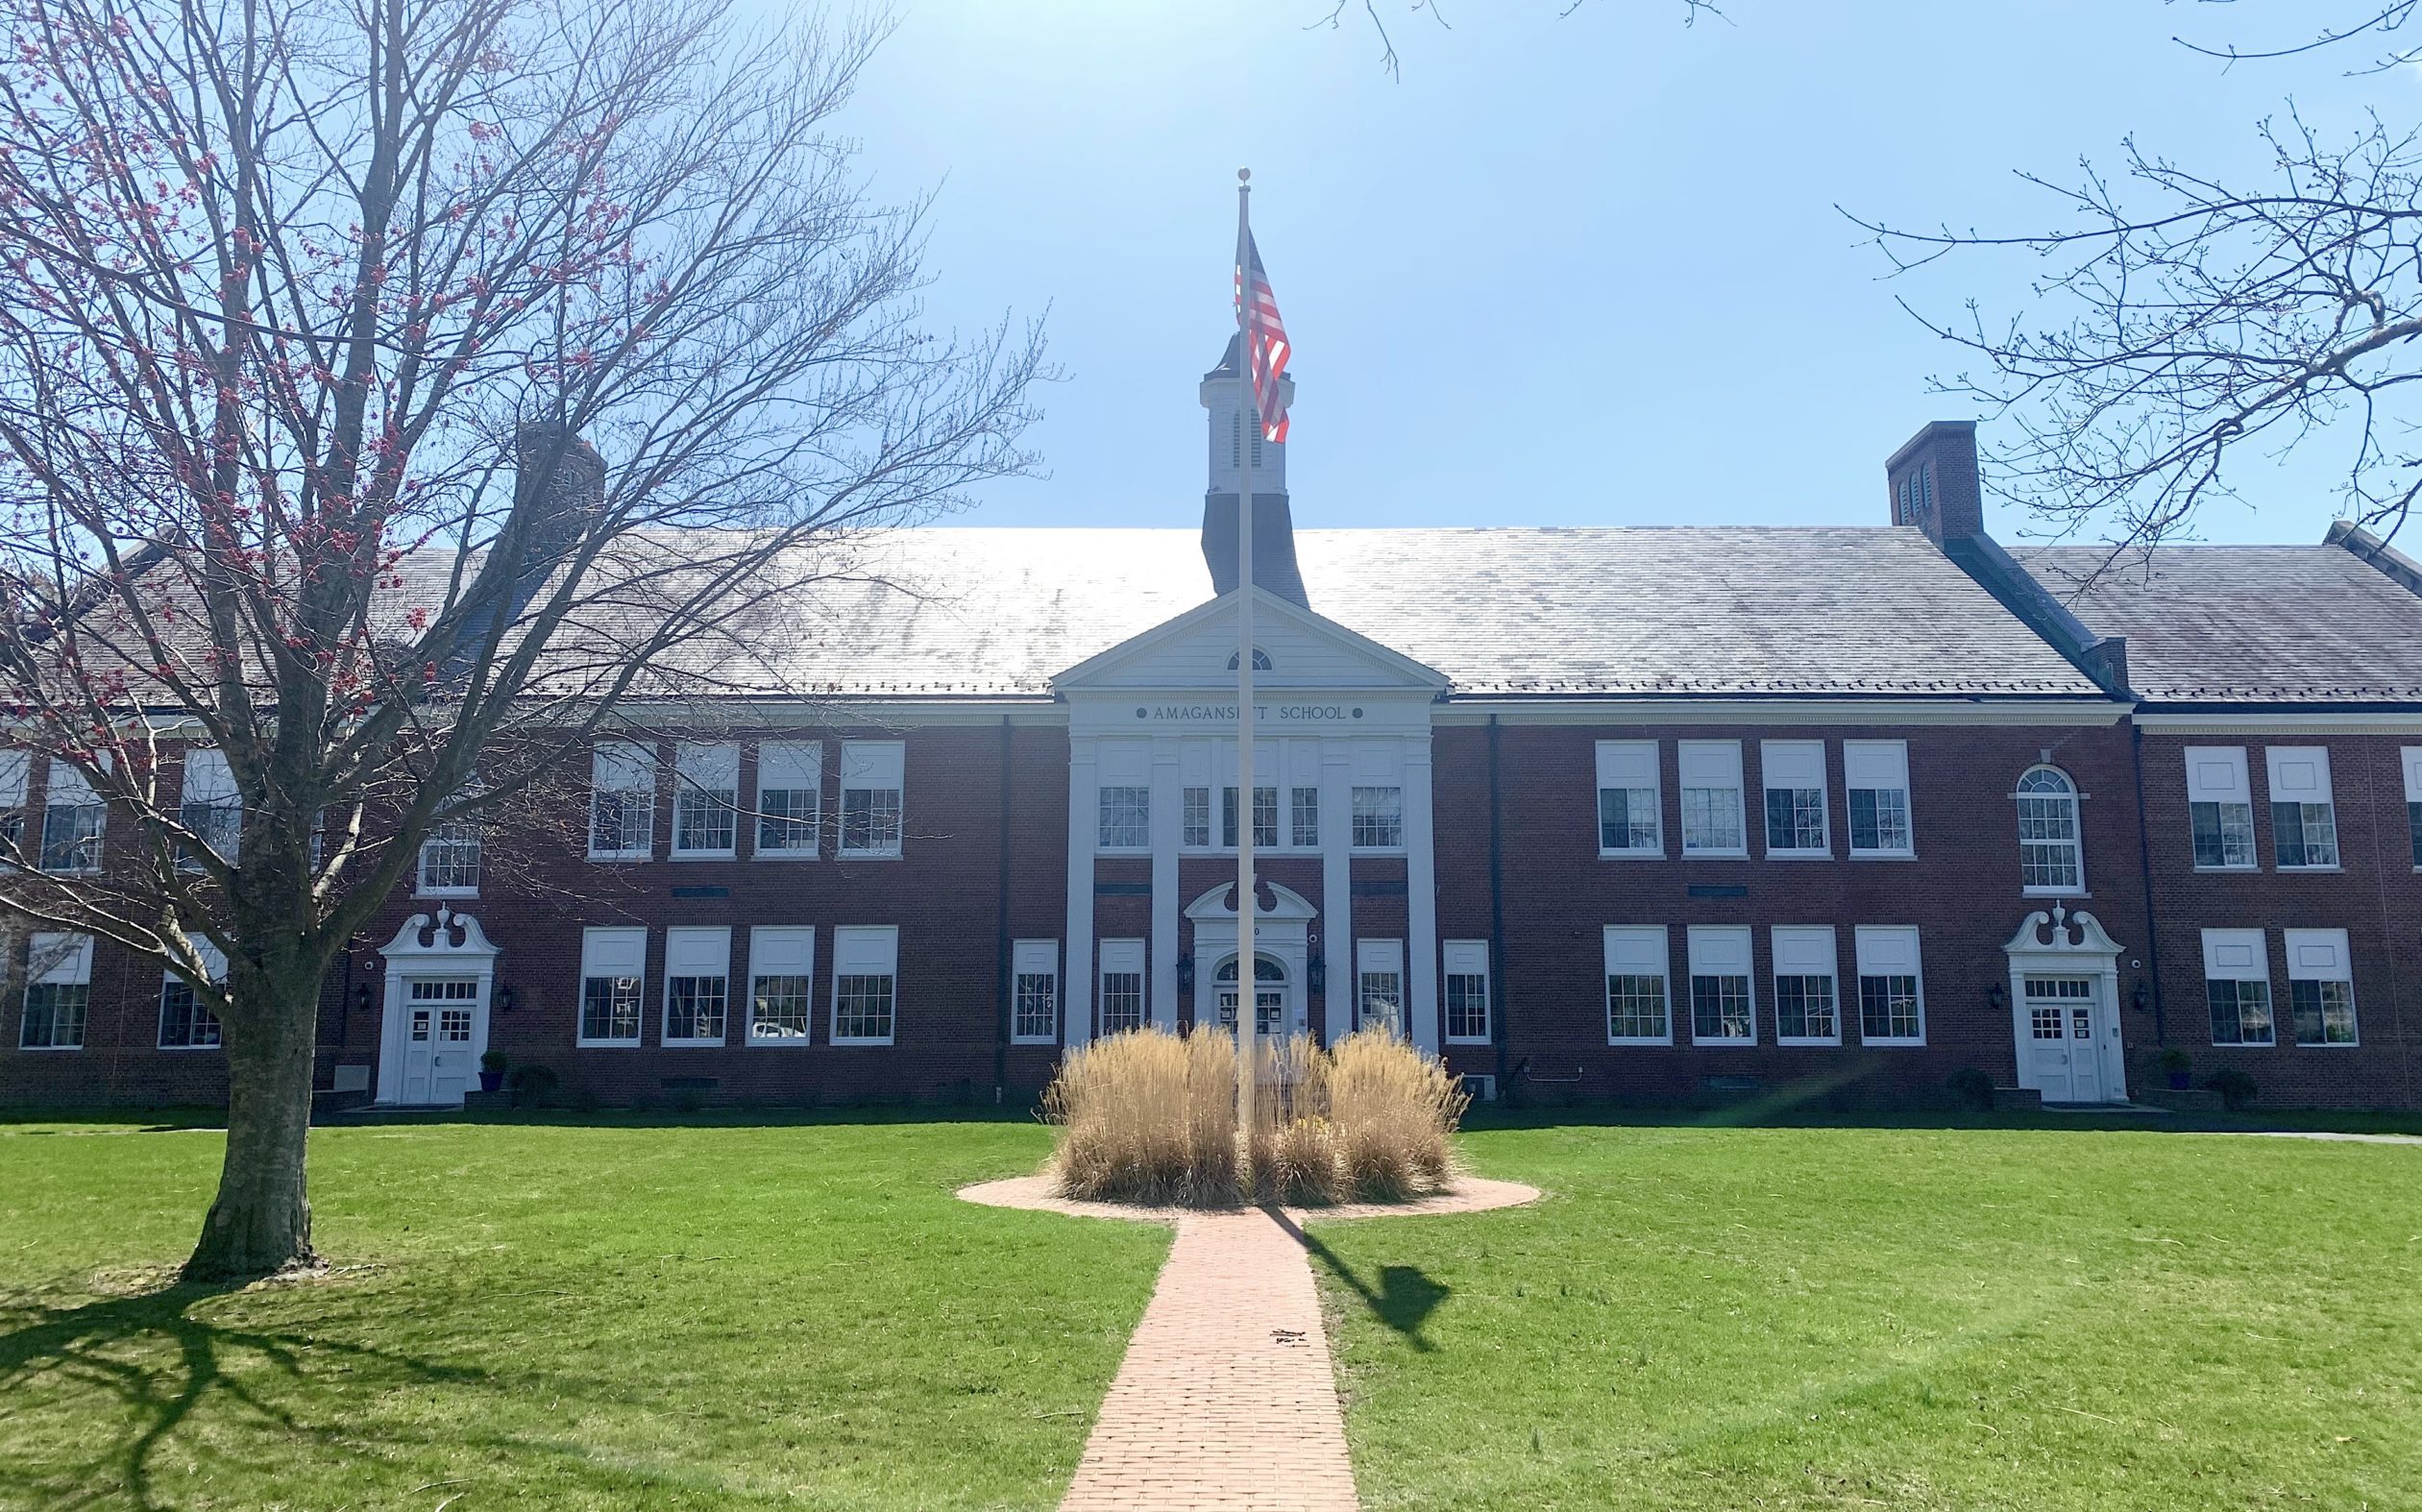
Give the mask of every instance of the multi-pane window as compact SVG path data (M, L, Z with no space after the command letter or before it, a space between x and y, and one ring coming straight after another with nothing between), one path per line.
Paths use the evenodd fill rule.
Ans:
M1291 788L1290 843L1297 848L1316 847L1319 843L1319 790L1316 786L1298 785Z
M174 971L162 972L158 1042L162 1049L198 1049L218 1047L221 1043L221 1029L218 1019L203 1002L194 985ZM215 949L205 942L200 945L206 960L212 964L213 982L225 973L223 960Z
M759 857L814 858L819 854L822 767L821 743L768 742L759 746L757 768L757 820L754 852Z
M1766 823L1765 846L1768 856L1823 856L1829 852L1824 747L1821 741L1764 741L1760 751Z
M902 852L904 774L904 744L896 741L843 743L842 748L841 838L840 854L844 857L898 857Z
M1356 941L1357 987L1355 1029L1381 1030L1400 1035L1404 1034L1405 973L1403 940L1368 939Z
M675 745L675 779L672 850L674 855L722 857L735 855L738 813L739 749L738 744L681 743Z
M589 856L593 859L644 859L651 853L655 790L655 754L651 746L626 742L607 742L594 748Z
M1681 802L1684 855L1746 856L1743 808L1741 744L1736 741L1682 741L1677 744L1677 772Z
M2015 792L2023 890L2034 892L2074 892L2083 890L2082 851L2077 791L2067 773L2051 767L2037 767L2023 773Z
M85 772L55 757L50 762L40 857L41 870L56 872L86 872L99 869L106 814L106 807Z
M1907 744L1899 740L1844 741L1843 745L1850 849L1852 856L1907 856L1915 853L1910 812Z
M1278 808L1278 788L1257 785L1254 791L1254 821L1253 843L1257 849L1275 849L1279 844ZM1232 785L1222 789L1222 832L1227 843L1235 843L1238 835L1237 806L1237 788Z
M646 949L646 930L638 928L591 928L584 930L579 1040L583 1045L637 1045L640 1041L640 1022Z
M1058 941L1050 939L1015 940L1013 949L1012 1007L1012 1038L1016 1043L1052 1043L1059 1038L1059 990Z
M2412 864L2416 869L2422 869L2422 747L2406 747L2401 751Z
M193 746L186 749L183 764L180 821L201 846L231 865L237 861L241 828L242 803L225 752L217 748ZM181 843L179 859L182 866L199 865L190 846Z
M2278 866L2283 869L2336 867L2339 861L2329 757L2326 747L2273 747L2266 749L2274 843Z
M1098 791L1098 844L1105 849L1139 849L1148 847L1150 842L1150 788L1142 785L1102 786Z
M419 851L416 890L425 896L476 896L479 887L482 856L482 837L478 819L465 815L433 824Z
M2206 869L2251 869L2257 865L2253 811L2245 748L2239 747L2189 747L2184 751L2194 866Z
M1352 843L1355 848L1375 849L1403 848L1404 842L1403 790L1401 786L1358 786L1353 788Z
M2286 929L2283 934L2290 987L2291 1029L2299 1046L2355 1045L2359 1042L2347 931L2339 929Z
M1694 1042L1748 1045L1755 1042L1750 931L1747 926L1693 926L1687 931Z
M754 926L750 932L750 1012L748 1038L754 1044L806 1045L810 1037L815 932L810 926Z
M720 927L673 927L666 932L666 979L662 1041L666 1044L722 1044L724 1039L729 990L730 929Z
M1188 847L1207 848L1211 846L1210 790L1208 786L1190 786L1184 789L1182 794L1182 844Z
M895 1032L897 937L896 926L842 926L834 931L834 979L830 1041L836 1044L889 1044Z
M2266 945L2262 929L2207 929L2201 932L2213 1041L2216 1045L2269 1045L2275 1042Z
M1862 1041L1871 1044L1920 1044L1925 1038L1919 933L1914 926L1857 926L1855 938L1859 982Z
M1667 930L1662 926L1607 926L1603 931L1603 956L1607 1002L1607 1036L1610 1044L1670 1043L1672 1038Z
M1146 1021L1145 999L1145 941L1139 939L1104 939L1099 946L1100 962L1098 999L1100 1034L1105 1036L1140 1029Z
M26 833L26 805L30 782L31 753L23 750L0 750L0 866L12 865L21 854Z
M1599 848L1602 856L1658 856L1662 854L1658 747L1654 741L1600 741L1596 745Z
M1449 1042L1484 1043L1491 1039L1489 948L1486 940L1448 940L1444 946L1445 1037Z
M26 965L27 984L22 1004L19 1044L24 1049L59 1050L81 1049L86 1040L92 956L91 936L39 931L30 938Z
M1831 926L1774 926L1770 932L1774 963L1774 1010L1776 1043L1839 1044L1841 1037L1838 1001L1836 938Z

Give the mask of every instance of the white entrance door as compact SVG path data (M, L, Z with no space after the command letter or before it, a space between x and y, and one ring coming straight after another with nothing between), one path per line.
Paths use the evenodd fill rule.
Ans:
M478 980L474 977L410 977L406 979L400 1102L419 1106L459 1104L473 1083L484 1043L485 1015Z
M2032 1075L2029 1079L2047 1103L2098 1103L2106 1100L2098 1028L2098 980L2092 976L2027 976L2024 980L2024 1028L2028 1036L2018 1050Z
M1269 956L1258 956L1256 973L1256 1034L1266 1038L1291 1034L1298 1028L1286 1012L1287 986L1284 968ZM1221 965L1216 975L1217 1008L1220 1025L1233 1033L1235 1028L1239 992L1235 959L1232 958Z

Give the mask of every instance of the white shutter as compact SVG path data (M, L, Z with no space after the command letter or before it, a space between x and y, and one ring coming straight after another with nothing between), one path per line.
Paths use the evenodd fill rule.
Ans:
M750 979L782 976L812 977L816 931L813 926L753 926L750 932Z
M1837 974L1837 949L1835 929L1830 926L1774 926L1770 932L1775 976L1820 976L1833 979Z
M1403 745L1400 741L1363 739L1355 742L1352 750L1353 783L1357 786L1400 786L1403 779Z
M2333 802L2328 751L2325 747L2273 747L2266 748L2270 801L2322 804Z
M600 792L624 792L652 788L655 754L651 747L625 742L598 744L593 752L593 786Z
M1140 975L1145 970L1145 940L1138 939L1118 939L1102 940L1099 947L1100 968L1103 974L1131 973Z
M1854 741L1843 742L1846 787L1851 789L1905 792L1908 785L1907 746L1903 740Z
M0 809L21 808L26 801L30 778L31 753L23 750L0 750Z
M2204 929L2202 935L2205 977L2210 980L2268 981L2268 967L2263 931L2260 929Z
M1148 787L1150 780L1150 744L1143 741L1105 740L1096 742L1097 781L1101 787Z
M1825 786L1824 747L1821 741L1762 741L1761 745L1761 766L1764 786L1768 789L1823 790Z
M187 747L183 758L183 801L188 804L220 802L235 798L237 793L228 760L223 750L212 747Z
M2407 802L2422 802L2422 747L2403 747L2402 754L2405 793Z
M1751 975L1751 930L1747 926L1691 926L1688 931L1688 956L1691 974L1695 976Z
M1404 961L1404 945L1400 939L1365 939L1357 941L1357 966L1359 973L1402 973Z
M1058 972L1059 942L1055 939L1022 939L1015 942L1013 952L1013 972L1017 975L1050 975L1056 979Z
M904 744L897 741L852 741L842 744L842 776L844 787L881 790L895 790L904 787Z
M95 793L85 772L63 760L54 757L49 766L47 798L50 803L65 806L80 806L94 802Z
M584 977L644 977L647 931L643 928L614 928L591 927L583 931L582 973Z
M1858 971L1861 976L1920 975L1919 931L1913 926L1862 926L1855 928L1855 946Z
M1682 741L1677 745L1678 785L1686 789L1739 789L1742 781L1742 755L1740 743L1736 741Z
M716 793L737 791L739 746L731 744L700 744L683 743L676 747L676 773L689 784L702 791Z
M2251 797L2245 748L2190 746L2185 749L2189 800L2193 803L2250 804Z
M1669 954L1668 932L1664 926L1606 926L1603 931L1604 972L1608 975L1653 976L1663 980L1669 976Z
M1658 746L1654 741L1599 741L1596 747L1598 787L1602 790L1657 790L1659 783Z
M822 746L820 743L765 743L759 747L758 768L758 791L820 790Z
M2342 929L2287 929L2283 931L2288 979L2293 980L2319 981L2351 981L2351 974L2348 932Z
M91 975L93 940L90 935L55 932L37 932L30 938L28 961L29 981L38 984L77 985L89 983Z
M898 932L896 926L842 926L835 929L834 968L837 975L889 975L895 972Z
M728 927L675 927L667 930L666 962L668 977L728 977L730 957L730 932Z

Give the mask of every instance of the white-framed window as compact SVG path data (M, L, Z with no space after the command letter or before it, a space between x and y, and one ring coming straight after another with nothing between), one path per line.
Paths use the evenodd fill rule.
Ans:
M1139 939L1116 939L1102 940L1099 946L1099 989L1097 995L1100 1034L1105 1036L1140 1029L1147 1021L1145 996L1146 942Z
M440 897L476 896L479 891L482 859L482 829L477 816L463 815L432 825L421 846L416 866L416 895Z
M1742 750L1739 741L1682 741L1677 744L1677 777L1681 800L1684 857L1742 857L1747 855L1743 803Z
M180 821L201 845L232 866L238 860L243 805L225 752L214 747L187 746L183 756ZM180 843L179 865L192 868L200 864L188 845Z
M2329 756L2326 746L2271 747L2265 750L2275 855L2279 869L2336 869L2340 866Z
M1719 1045L1754 1045L1756 1034L1750 927L1747 926L1690 926L1687 932L1693 1043Z
M2404 747L2401 753L2411 861L2415 870L2422 870L2422 747Z
M1919 930L1915 926L1861 925L1854 928L1859 986L1862 1042L1872 1045L1922 1045L1926 1039Z
M811 1038L812 998L816 932L812 926L759 926L750 928L748 1042L753 1045L806 1046Z
M1599 741L1596 745L1599 852L1602 857L1662 857L1660 765L1656 741Z
M740 749L737 744L682 742L674 746L674 793L672 854L686 857L730 857L736 855Z
M581 996L576 1043L583 1046L638 1046L641 1041L641 1020L648 931L639 927L587 927L583 934Z
M904 743L897 741L848 741L842 744L841 835L839 853L844 858L896 858L902 854L904 803Z
M593 860L645 860L652 852L652 822L655 801L655 752L653 746L630 741L599 742L593 749L592 801L588 856Z
M1056 939L1024 939L1014 941L1012 959L1012 1042L1032 1044L1056 1042L1060 1036L1059 943Z
M1254 823L1254 844L1257 850L1265 851L1275 850L1280 844L1278 788L1276 784L1264 785L1257 782L1254 791L1253 819ZM1238 788L1232 784L1222 789L1222 832L1226 843L1232 846L1237 842L1240 832L1237 809Z
M1298 783L1290 788L1289 834L1290 845L1300 849L1316 848L1319 844L1319 790L1316 785Z
M2189 746L2184 751L2193 860L2196 870L2253 869L2257 866L2255 829L2245 747Z
M1823 741L1761 741L1761 765L1765 816L1765 854L1771 858L1823 858L1830 855L1825 754Z
M1096 802L1097 848L1103 851L1148 851L1151 841L1150 745L1147 742L1104 740L1096 744L1097 795Z
M12 866L22 855L26 838L26 806L30 788L31 753L21 749L0 749L0 870Z
M1182 846L1206 849L1212 847L1211 802L1211 788L1207 785L1185 787L1182 793Z
M894 1041L896 1013L897 926L838 926L834 932L834 980L832 991L830 1042L836 1045L888 1045Z
M81 1050L85 1045L88 1013L93 944L90 935L37 931L29 939L19 1041L21 1050Z
M1648 926L1606 926L1603 930L1603 963L1606 986L1607 1041L1610 1045L1670 1045L1673 1041L1668 929L1661 925Z
M724 1042L728 1009L731 946L729 927L677 926L666 931L666 964L661 1043L666 1046L720 1046Z
M59 873L86 873L100 870L107 807L83 771L56 756L50 760L40 856L41 870Z
M1404 752L1400 744L1392 742L1357 742L1351 750L1350 840L1352 849L1369 851L1400 850L1405 846L1404 776Z
M2348 932L2342 929L2287 929L2283 932L2290 993L2291 1030L2298 1046L2334 1047L2354 1046L2360 1043L2353 984Z
M158 1046L162 1049L215 1049L222 1044L222 1032L218 1018L203 1002L195 985L174 970L163 970L159 1006ZM208 939L197 939L194 943L207 967L209 984L223 982L228 968L224 954Z
M1464 939L1444 941L1445 1039L1452 1043L1488 1043L1491 1038L1491 993L1489 945L1486 940Z
M1778 1045L1839 1045L1842 1041L1836 932L1831 926L1774 926L1770 931L1774 976L1774 1015L1775 1041Z
M2079 796L2073 781L2058 768L2039 766L2026 770L2018 780L2014 795L2018 830L2023 892L2033 894L2071 894L2084 892Z
M1354 1025L1357 1030L1382 1030L1401 1036L1405 1033L1405 956L1402 939L1361 939L1356 942L1357 989Z
M757 767L757 816L754 855L770 859L815 859L820 855L820 799L822 781L822 744L818 742L765 742L759 745Z
M2205 929L2201 933L2213 1043L2218 1046L2266 1046L2275 1043L2266 941L2262 929Z
M1909 787L1907 742L1900 740L1846 740L1843 744L1850 854L1854 857L1906 857L1915 855Z

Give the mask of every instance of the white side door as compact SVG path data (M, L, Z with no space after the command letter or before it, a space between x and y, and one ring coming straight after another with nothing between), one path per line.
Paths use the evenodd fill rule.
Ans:
M2039 1089L2046 1103L2097 1103L2105 1100L2097 1036L2097 981L2090 976L2030 976L2024 978L2024 1014L2019 1024L2024 1036L2019 1046L2020 1064L2028 1071L2027 1084Z
M475 1082L478 1060L485 1048L486 1012L477 977L417 977L406 979L401 1100L405 1105L431 1106L459 1104Z

